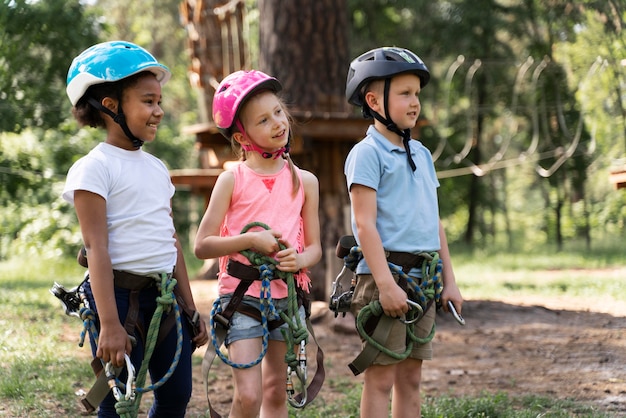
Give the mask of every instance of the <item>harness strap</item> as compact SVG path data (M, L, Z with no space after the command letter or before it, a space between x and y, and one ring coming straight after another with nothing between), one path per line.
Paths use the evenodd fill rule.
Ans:
M140 334L139 337L145 342L145 328L143 323L138 323L139 305L138 298L140 291L156 286L156 281L153 277L137 275L126 271L114 270L114 285L119 288L130 290L129 299L129 307L127 315L124 322L124 328L128 334L134 336L136 332ZM97 379L87 394L81 401L87 412L91 413L96 409L108 394L110 390L108 383L108 379L103 371L104 367L100 359L94 358L90 364ZM174 310L171 310L160 326L156 345L159 345L175 325L176 320ZM190 319L193 314L184 301L179 292L179 289L176 285L174 292L177 301L186 316ZM115 369L115 375L119 374L122 368Z
M214 320L223 326L215 327L216 342L217 348L213 344L213 339L210 338L202 363L202 371L210 418L223 418L212 406L209 397L208 377L213 362L216 356L216 348L219 349L225 341L230 321L235 311L261 321L261 314L257 309L241 303L246 291L254 281L260 279L260 271L253 266L244 264L230 258L227 265L227 273L232 276L241 279L225 309L220 313L214 314ZM306 390L306 404L310 403L318 394L325 379L324 354L316 339L310 319L310 304L301 289L297 287L298 305L305 305L307 328L317 347L316 359L317 363L317 370ZM268 329L273 330L286 323L281 317L268 322ZM300 393L293 398L300 404L305 394Z
M386 342L390 332L392 323L395 319L383 314L383 315L370 317L363 327L367 334L377 343L381 346ZM408 274L410 270L416 267L421 267L426 260L423 255L404 252L385 251L387 262L400 266L403 273ZM355 376L363 372L366 368L370 366L381 350L367 340L362 351L348 366ZM408 290L408 284L406 278L401 275L398 278L398 284L406 293L414 293ZM433 304L433 300L429 300L424 310L424 315Z
M107 395L110 389L108 385L108 379L105 373L103 373L104 369L102 362L98 357L91 360L91 367L97 379L81 402L88 413L93 413ZM120 372L121 368L116 370L116 374Z
M128 335L134 336L136 332L138 332L142 341L145 341L145 337L143 327L138 325L139 311L139 290L131 290L129 294L129 302L128 311L123 325Z
M355 376L363 372L366 368L370 366L380 352L377 348L367 342L361 352L348 366ZM386 315L378 317L379 319L370 337L381 344L386 342L391 330L391 326L394 319Z
M251 266L246 265L230 258L227 267L227 273L233 277L237 277L240 281L229 303L221 314L225 322L221 319L217 321L228 329L230 320L235 312L239 308L247 290L255 280L259 280L260 276L259 270Z

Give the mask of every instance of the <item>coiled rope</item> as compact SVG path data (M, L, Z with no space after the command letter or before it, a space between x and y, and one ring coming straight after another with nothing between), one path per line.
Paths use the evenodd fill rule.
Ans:
M220 349L215 327L215 315L222 312L221 304L218 297L213 305L210 318L211 338L217 354L224 362L232 367L242 369L251 367L261 362L267 351L269 336L268 317L275 317L279 315L288 326L290 330L280 329L287 346L287 351L285 358L286 364L296 370L300 360L294 350L294 345L308 342L308 329L302 324L300 319L294 273L281 271L276 268L278 261L273 257L248 249L239 252L250 261L251 265L259 269L261 282L260 301L261 324L263 328L262 343L262 350L257 359L249 363L236 363L231 361ZM288 286L287 311L277 312L271 296L270 282L277 278L285 280ZM269 230L269 226L261 222L250 222L241 231L242 235L251 229L257 227ZM286 248L283 244L279 243L280 251Z
M405 321L407 338L406 350L402 353L393 352L371 337L365 330L365 325L372 316L378 317L384 314L380 301L376 300L363 307L358 313L356 321L357 330L362 338L378 350L395 359L402 360L407 358L412 350L414 343L424 344L432 340L435 334L435 327L434 323L428 336L421 338L414 334L414 324L428 308L429 301L439 302L443 288L441 274L443 266L438 252L424 253L418 254L424 258L421 268L422 280L418 283L398 266L390 262L388 264L391 272L407 281L407 294L410 300L418 303L422 309L412 309L407 312ZM359 247L353 247L348 255L343 259L347 267L355 267L362 255Z
M142 394L159 388L169 379L174 372L180 360L183 342L182 322L179 307L174 292L177 281L169 274L161 273L157 285L161 293L156 299L157 305L152 317L146 339L146 344L144 357L134 385L130 392L137 395L129 396L116 396L123 391L129 392L126 385L113 376L117 390L113 390L116 400L115 409L120 418L132 418L137 417ZM177 344L175 353L169 368L165 375L154 384L144 387L149 363L155 348L163 315L169 313L172 308L174 309L177 335ZM88 331L97 347L98 333L95 323L95 315L89 307L83 306L80 311L80 316L83 321L83 330L80 336L79 346L83 347L85 335Z

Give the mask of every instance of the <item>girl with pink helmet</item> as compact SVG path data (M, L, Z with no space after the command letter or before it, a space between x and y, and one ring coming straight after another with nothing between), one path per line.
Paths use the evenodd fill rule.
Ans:
M298 321L305 316L310 280L306 271L321 259L320 229L318 216L319 184L316 176L295 166L289 155L291 132L290 120L284 104L276 94L283 88L278 80L262 72L253 70L236 72L226 77L217 88L213 102L213 118L219 130L241 153L241 162L218 176L208 207L200 224L194 247L195 256L202 259L219 258L218 290L220 295L213 309L213 335L222 330L228 351L228 361L232 367L234 394L229 417L288 417L287 375L285 331L289 324L282 319L289 303L289 289L284 274L293 274L299 296ZM253 262L251 255L272 261L261 266ZM265 281L268 264L272 271L271 281ZM214 339L213 344L219 352L220 342Z

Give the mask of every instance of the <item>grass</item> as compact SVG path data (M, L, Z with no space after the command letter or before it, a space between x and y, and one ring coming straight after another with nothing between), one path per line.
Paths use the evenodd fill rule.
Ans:
M55 417L76 415L80 409L75 390L90 387L93 379L89 365L90 353L88 347L78 348L77 343L83 325L75 318L64 315L60 304L48 291L55 280L69 287L77 285L85 271L72 260L45 261L11 260L0 262L0 365L3 371L0 375L0 417ZM511 293L577 295L593 293L595 298L609 297L626 302L626 255L619 250L595 253L571 250L561 253L538 252L534 254L485 253L454 249L456 274L465 296L470 299ZM478 397L466 398L449 397L425 398L423 405L423 418L488 417L527 418L534 417L577 417L600 418L609 417L587 405L574 402L536 397L511 398L504 394L485 394ZM289 413L299 418L328 417L357 417L361 386L352 380L327 380L325 384L344 395L339 401L329 404L316 403L315 407ZM605 269L608 280L588 281L585 267ZM499 278L504 271L514 274L507 274L507 281Z
M615 242L590 250L585 249L583 245L572 244L560 252L543 248L539 248L532 252L518 253L476 251L463 248L452 249L456 277L464 297L471 299L509 296L521 293L532 296L563 296L603 298L626 303L626 253L621 242ZM592 270L601 274L594 274L593 279L589 276ZM501 278L506 271L506 279Z

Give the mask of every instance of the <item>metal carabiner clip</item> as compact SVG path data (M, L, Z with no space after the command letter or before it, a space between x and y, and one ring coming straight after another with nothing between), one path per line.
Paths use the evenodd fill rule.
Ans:
M407 299L407 303L410 307L418 310L419 311L417 315L412 319L411 320L407 320L402 318L398 318L398 321L399 320L405 324L412 324L420 320L423 316L423 308L416 302L409 299Z
M306 383L307 379L306 348L306 343L303 339L300 343L300 347L298 355L298 365L295 371L295 373L300 383L302 397L299 403L294 396L295 392L291 376L293 372L290 365L287 369L287 384L288 402L292 407L300 409L306 405L307 400Z
M453 315L455 319L459 324L463 326L465 325L465 321L463 317L457 312L455 307L452 301L449 300L447 303L450 311Z
M107 362L105 366L105 372L108 380L108 384L111 389L114 396L117 401L126 400L134 400L135 396L135 369L127 353L125 356L125 360L127 371L126 392L124 395L117 384L116 372L111 362Z

